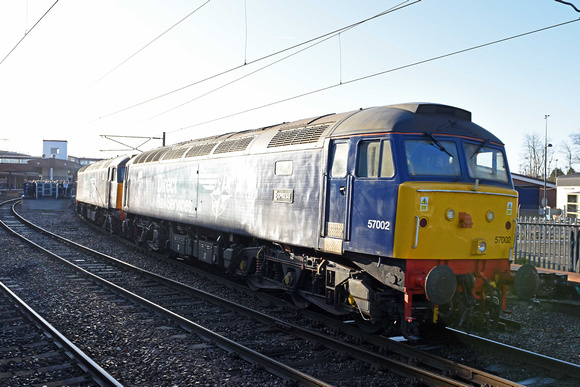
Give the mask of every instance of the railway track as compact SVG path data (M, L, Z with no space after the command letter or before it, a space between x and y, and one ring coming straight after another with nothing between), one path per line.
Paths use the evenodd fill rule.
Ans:
M389 353L432 368L443 374L454 375L460 380L469 381L474 385L502 385L501 382L495 382L489 373L480 371L472 367L465 366L438 356L433 355L421 348L432 347L432 343L420 344L416 348L414 343L410 345L384 337L362 331L354 323L350 324L311 310L299 309L291 302L287 302L284 307L312 320L320 322L325 326L345 333L357 341L361 341L374 345L380 353ZM575 385L574 380L580 381L580 365L554 358L475 335L452 328L445 328L444 332L439 330L440 340L464 344L474 348L485 348L492 352L500 354L508 359L516 359L534 369L535 376L522 381L530 385L535 383L544 384L554 380L565 379L567 384ZM178 266L199 276L204 277L215 283L225 283L227 287L234 289L236 293L258 298L264 303L274 305L282 305L279 296L273 296L267 293L255 292L248 289L245 285L236 283L226 279L221 275L213 274L205 268L197 268L189 264L166 258L154 253L149 253L157 259L161 259L169 265ZM497 329L501 331L508 330L517 331L522 327L520 322L500 317ZM135 248L134 244L126 239L114 237L119 241ZM490 368L500 368L507 369L505 365L494 365ZM101 228L88 224L97 231L103 232ZM143 248L142 253L147 254L147 249Z
M202 268L197 268L187 264L169 259L156 257L162 259L169 264L175 265L217 284L223 284L238 294L245 294L249 297L254 297L265 305L276 305L285 308L268 312L272 314L287 314L292 321L299 315L320 325L345 334L350 341L372 345L375 352L398 357L404 361L427 367L443 375L453 375L453 378L473 386L500 386L507 385L512 386L521 384L509 381L478 369L460 364L432 354L428 351L423 350L419 347L379 335L366 332L357 327L354 321L342 321L331 316L307 309L300 309L290 302L285 302L275 295L251 291L245 285L226 280L222 276L214 274ZM288 309L292 312L284 312Z
M359 379L370 373L395 372L407 380L421 381L424 385L513 385L517 384L468 367L455 365L451 362L415 351L411 347L395 344L381 344L383 352L396 353L419 364L409 365L409 361L397 361L367 350L322 336L314 332L273 317L217 299L211 294L184 286L168 279L156 277L152 273L134 274L136 269L110 257L98 257L98 253L91 251L89 257L84 253L83 258L75 258L74 252L64 252L58 253L82 267L83 275L108 286L119 287L116 291L165 315L223 347L238 353L240 357L253 362L266 361L260 364L271 372L307 385L322 385L346 380L347 375L343 372L336 372L332 375L321 375L319 380L308 375L320 362L336 361L338 370L350 370L356 361L357 372L346 372ZM243 343L233 343L224 335L215 336L215 331L222 332L234 331L247 333L247 338L236 338ZM312 351L303 356L298 351L300 347L320 348L318 358L310 359ZM278 368L283 362L309 371L293 375L293 367L286 365L282 371ZM274 332L272 338L258 338L258 333ZM28 229L17 225L12 221L7 221L24 233L29 233ZM119 272L118 266L125 266L132 274L123 274ZM53 244L55 236L51 236L41 244ZM264 348L261 353L249 346ZM227 310L217 309L217 304L223 305ZM376 344L377 338L366 338ZM233 321L226 317L233 316ZM264 325L258 327L257 322Z
M21 236L34 243L56 258L61 259L87 278L107 287L124 296L175 321L179 324L227 350L237 353L240 358L256 363L275 374L305 385L330 385L338 379L344 383L347 376L342 371L319 376L325 380L311 376L320 364L333 362L338 370L350 369L350 376L359 377L366 372L373 372L379 367L386 367L406 379L421 380L427 385L466 385L450 378L410 365L388 359L337 340L331 339L220 298L206 292L182 285L174 281L138 269L113 258L85 248L70 241L66 241L24 224L20 218L7 219L4 211L2 221ZM355 366L358 372L352 372L353 365L360 361L366 359L367 367ZM226 331L238 332L235 341L225 336ZM318 356L312 359L313 346L317 348ZM305 369L307 373L293 367ZM244 337L239 336L240 331L244 333Z
M418 364L430 367L443 374L453 375L460 380L469 381L474 385L480 385L499 386L503 383L499 377L496 381L489 377L489 373L431 354L430 349L439 347L443 345L460 346L465 345L469 348L487 349L491 353L495 353L507 359L506 363L510 363L514 359L532 369L535 376L527 378L519 382L508 382L508 385L561 385L560 383L567 385L576 385L580 380L580 365L572 363L495 341L470 333L451 328L446 328L442 331L438 331L439 337L433 342L414 337L417 341L401 341L361 331L354 323L350 324L311 310L300 310L300 314L315 321L319 321L325 326L343 332L359 341L365 342L374 346L378 352L395 354ZM503 323L512 329L519 329L520 323L502 319ZM259 297L273 303L280 298L261 293ZM215 281L220 281L213 275L200 270L199 274L204 275ZM491 366L499 371L510 367L505 364ZM236 287L239 292L243 292L245 287L238 285L229 285ZM290 309L293 305L287 305Z
M507 357L511 357L516 358L523 362L527 363L559 375L564 375L576 379L580 382L580 365L568 362L550 357L530 351L528 351L502 343L450 328L446 328L455 339L473 346L489 348L489 350L504 354Z
M38 385L49 386L72 385L95 386L120 386L121 384L117 381L68 339L51 325L15 294L2 282L0 284L0 385ZM13 288L18 285L12 284Z

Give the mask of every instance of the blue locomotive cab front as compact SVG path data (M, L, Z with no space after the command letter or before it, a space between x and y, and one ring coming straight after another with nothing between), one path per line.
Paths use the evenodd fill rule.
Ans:
M330 146L324 247L326 251L341 255L381 283L374 286L362 275L350 281L350 302L371 320L383 311L383 316L401 312L403 324L437 320L438 314L458 323L496 321L500 310L505 306L505 291L509 278L509 258L515 239L517 193L513 188L503 143L489 132L473 123L469 112L447 106L418 104L404 106L353 117L340 126L354 123L365 130L332 140ZM402 310L388 310L391 304L404 305ZM465 310L477 310L465 319ZM338 158L336 152L345 152Z

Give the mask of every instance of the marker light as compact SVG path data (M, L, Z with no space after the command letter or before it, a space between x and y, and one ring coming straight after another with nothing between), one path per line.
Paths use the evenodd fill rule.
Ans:
M494 215L495 217L493 210L492 212L491 210L487 212L486 217L488 222L490 222L494 220Z
M446 213L446 217L448 220L452 220L455 216L455 211L453 209L449 208L450 209L447 209Z

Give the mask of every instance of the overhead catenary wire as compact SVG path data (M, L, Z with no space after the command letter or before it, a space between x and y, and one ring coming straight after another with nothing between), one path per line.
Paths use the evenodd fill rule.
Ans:
M273 62L259 68L251 72L226 83L200 95L196 97L171 108L139 122L135 125L139 125L161 116L175 110L195 101L207 96L215 92L233 84L259 72L265 69L283 61L325 41L332 38L332 36L320 41L315 43L300 50L290 54Z
M569 2L561 0L554 0L557 2L571 6L575 11L580 13L580 9L578 8L573 4Z
M128 57L109 71L94 82L89 86L89 88L93 86L105 78L126 63L141 52L152 44L170 31L188 18L194 14L211 1L212 0L207 0L207 1L191 12L169 28L149 42Z
M563 26L580 21L580 19L575 19L519 34L459 50L412 63L378 72L354 79L314 90L298 95L283 99L259 106L206 121L179 128L172 131L166 132L169 134L178 132L183 130L201 126L250 112L282 103L332 89L337 87L354 83L415 66L431 62L453 56L515 39Z
M56 0L52 5L28 31L25 31L25 34L0 62L0 65L4 63L4 62L20 44L28 35L40 22L53 8L58 2L60 0ZM26 11L27 13L28 11L28 7Z
M248 65L251 65L267 59L295 49L302 46L329 36L334 36L340 32L350 29L365 23L393 12L410 6L418 3L422 0L415 0L409 3L410 0L405 0L386 10L375 15L352 24L324 34L278 51L266 55L238 66L236 66L221 72L170 91L164 93L157 96L129 106L113 112L103 115L88 122L84 125L90 124L95 122L118 114L179 92L202 83L219 77L240 69Z
M326 36L320 40L314 41L314 43L266 65L259 68L251 72L226 83L196 97L171 108L139 122L135 125L139 125L161 116L184 106L190 103L200 99L237 82L268 68L289 58L305 51L313 47L323 43L337 36L338 36L340 46L340 35L349 30L356 27L354 25L334 34ZM340 51L340 73L341 71L340 80L342 84L342 54Z

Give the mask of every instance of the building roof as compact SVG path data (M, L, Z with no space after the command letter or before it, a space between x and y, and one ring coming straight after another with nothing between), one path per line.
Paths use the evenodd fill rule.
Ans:
M539 179L532 177L514 173L512 173L512 178L514 185L514 186L523 185L533 185L544 186L544 181L543 179ZM546 187L551 188L556 188L556 184L552 183L553 182L546 181Z
M558 177L557 180L557 185L560 186L580 186L580 173L572 173L574 174L563 175Z
M30 158L31 156L26 154L15 152L0 150L0 157L5 157L24 158Z

